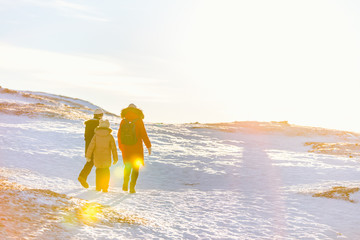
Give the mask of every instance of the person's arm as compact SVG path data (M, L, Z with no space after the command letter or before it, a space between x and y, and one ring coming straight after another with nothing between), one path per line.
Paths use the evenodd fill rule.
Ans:
M140 130L141 134L141 137L144 142L145 145L148 150L150 156L151 154L151 146L152 146L146 131L145 126L143 121L142 120L140 121L141 127L141 132Z
M118 158L117 149L114 138L113 137L112 135L111 137L110 144L113 158L114 162L115 165L118 161Z
M84 123L85 126L84 137L85 142L88 138L88 135L89 133L87 121L85 122Z
M94 136L91 141L89 146L86 152L86 155L85 156L88 162L88 159L91 159L93 152L95 148L96 138L96 136Z
M117 132L118 145L120 150L123 151L123 149L121 141L121 126L123 121L121 121L119 127L118 134Z

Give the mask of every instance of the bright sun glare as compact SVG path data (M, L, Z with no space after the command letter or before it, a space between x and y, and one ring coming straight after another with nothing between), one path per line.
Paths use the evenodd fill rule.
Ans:
M255 1L233 1L210 1L193 10L195 17L190 19L188 23L189 30L185 36L191 36L184 47L184 57L193 68L189 74L195 84L210 96L213 102L208 101L214 107L221 106L222 114L209 121L232 121L241 120L280 121L287 120L292 123L307 125L317 125L333 128L359 128L357 120L350 118L343 119L352 109L351 104L357 101L360 72L358 66L360 62L359 33L352 28L353 23L345 11L339 11L339 3L326 1Z
M143 164L143 163L141 159L137 159L135 162L135 166L138 168L139 168L144 165Z
M249 1L227 0L199 0L195 1L178 1L164 6L164 11L157 12L159 16L150 16L146 31L142 28L135 28L122 39L112 39L113 45L107 40L114 36L111 23L130 22L126 15L106 16L111 22L102 22L105 42L88 42L90 48L82 52L53 48L43 49L25 42L18 44L22 35L27 36L28 32L18 32L19 36L13 42L0 39L0 68L4 70L2 77L4 82L8 81L9 88L42 91L82 98L92 101L95 91L97 96L96 104L118 114L120 108L118 102L136 100L147 110L146 120L150 122L182 123L187 122L224 122L253 120L260 121L289 121L290 123L360 131L359 122L360 118L351 114L358 99L360 71L360 32L357 27L359 17L351 2L319 0L315 1L267 0ZM143 22L143 16L138 5L132 13ZM73 40L72 34L62 36L66 42ZM159 28L158 17L166 19ZM147 31L152 32L149 39L138 37L147 35ZM37 32L39 40L43 38L43 32ZM57 46L58 38L56 42L43 44ZM170 17L168 9L177 13ZM35 31L42 27L28 26ZM174 9L179 3L183 8ZM124 39L124 45L116 44ZM169 109L177 114L168 114ZM72 25L66 25L67 29L72 29Z
M100 208L99 204L95 203L87 203L89 204L85 204L79 211L78 214L78 218L83 222L87 224L95 224L98 220L98 215Z

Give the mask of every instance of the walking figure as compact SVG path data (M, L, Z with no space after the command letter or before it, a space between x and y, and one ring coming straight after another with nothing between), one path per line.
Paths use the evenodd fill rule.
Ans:
M91 119L85 122L85 131L84 135L85 145L85 155L86 153L89 145L94 135L94 131L95 129L99 124L99 120L102 119L103 115L104 114L102 109L95 109L93 119ZM84 188L88 188L89 186L87 182L87 178L91 171L94 165L93 158L93 156L91 156L91 161L87 161L83 168L78 177L78 180Z
M150 156L151 154L151 143L146 132L143 120L144 119L144 115L141 109L137 108L134 104L130 104L129 106L121 111L121 116L122 120L117 134L119 147L122 153L123 161L125 166L124 170L124 174L123 191L128 191L129 182L131 173L130 189L130 193L135 193L135 187L139 173L140 167L144 165L144 158L143 141L147 148Z
M110 124L108 120L100 120L99 125L95 130L95 133L87 150L86 154L86 158L88 162L93 161L96 168L96 190L99 191L108 192L109 183L110 177L110 173L111 159L113 158L114 162L112 163L116 164L118 160L117 150L114 138L111 134Z

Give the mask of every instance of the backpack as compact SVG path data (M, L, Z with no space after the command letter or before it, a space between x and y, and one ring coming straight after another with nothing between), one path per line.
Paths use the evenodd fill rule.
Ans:
M131 122L126 119L124 119L124 122L122 126L121 127L120 137L121 139L121 144L128 145L132 145L136 144L137 140L136 134L135 123L138 119L136 119Z

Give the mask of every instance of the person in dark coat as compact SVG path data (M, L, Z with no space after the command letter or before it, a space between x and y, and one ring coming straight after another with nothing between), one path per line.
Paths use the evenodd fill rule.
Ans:
M94 115L93 119L88 120L84 123L85 125L85 131L84 135L85 145L85 153L86 153L92 139L93 138L95 129L98 127L100 119L102 118L104 113L102 109L97 109L94 111ZM84 188L88 188L89 186L87 182L87 178L91 171L94 165L93 157L92 155L91 160L92 161L86 162L86 163L83 168L79 175L78 180Z
M142 165L144 165L144 157L143 142L148 150L149 156L151 153L151 143L146 132L143 120L144 116L143 112L133 104L130 104L129 106L121 111L121 116L122 120L117 134L119 147L122 153L123 162L125 166L124 171L124 175L123 190L128 191L129 182L131 173L130 189L130 193L135 193L135 187L139 173L139 170ZM121 134L122 131L129 122L135 125L136 142L130 145L123 142Z

